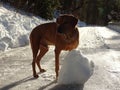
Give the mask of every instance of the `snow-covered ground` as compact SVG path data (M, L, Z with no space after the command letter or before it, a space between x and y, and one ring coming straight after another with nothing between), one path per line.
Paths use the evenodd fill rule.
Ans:
M47 68L47 72L39 74L40 77L38 79L34 79L32 76L32 67L31 69L32 55L31 50L29 44L29 34L30 32L35 26L45 22L49 22L42 19L34 16L28 15L30 16L24 15L26 14L22 12L22 14L15 12L16 10L7 6L3 5L5 6L0 6L0 48L2 51L0 54L0 90L120 90L120 31L118 30L114 30L107 27L79 27L80 39L79 38L80 43L77 49L75 49L79 52L80 50L82 56L79 55L79 53L73 54L77 55L82 58L86 57L87 59L85 60L89 60L93 62L94 66L94 71L92 75L84 85L74 84L75 83L68 85L60 85L55 81L54 60L54 46L51 46L48 52L42 59L42 65L46 70ZM68 60L72 55L66 51L63 51L60 56L60 63L61 69L65 65L65 63L68 65L72 65L71 70L75 70L76 66L75 62L79 65L80 65L80 61L76 62L76 61L80 59L75 58L75 60L74 64L70 64L74 62L70 60ZM81 71L77 70L77 72L81 75L77 75L79 81L80 76L84 74ZM69 79L74 80L74 78L72 78L70 74L68 74L64 77L70 77ZM63 68L63 71L59 73L61 74L65 71ZM66 79L68 78L63 78L65 79L61 81L68 80ZM64 75L60 77L60 81ZM81 65L83 66L87 64L86 63ZM75 71L73 75L75 75L76 71ZM25 46L23 47L18 47L20 46ZM81 59L81 62L83 60L85 59ZM67 58L65 58L66 56L67 54ZM69 61L68 63L66 62Z

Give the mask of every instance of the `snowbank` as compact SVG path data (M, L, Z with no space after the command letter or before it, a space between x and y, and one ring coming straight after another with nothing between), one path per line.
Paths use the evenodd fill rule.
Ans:
M101 29L102 32L105 28L106 27L94 27L88 26L90 27L79 27L79 33L80 37L79 41L79 45L78 49L80 50L81 49L91 49L95 48L93 49L98 48L106 48L104 41L104 38L103 37L99 35L98 29Z
M0 9L0 50L4 51L10 48L12 48L28 45L29 43L29 34L32 29L36 26L43 23L48 22L50 21L47 21L39 17L37 17L30 15L31 14L25 15L28 14L20 11L19 10L19 14L18 11L16 9L9 7L11 6L5 5L3 3L3 7L1 4Z
M58 79L58 83L61 84L84 84L90 77L93 73L94 67L94 66L93 62L89 60L83 55L78 51L76 50L72 50L72 52L71 50L65 58L63 62L63 64L60 71Z
M120 22L112 23L112 22L108 24L108 28L112 29L118 32L120 32Z

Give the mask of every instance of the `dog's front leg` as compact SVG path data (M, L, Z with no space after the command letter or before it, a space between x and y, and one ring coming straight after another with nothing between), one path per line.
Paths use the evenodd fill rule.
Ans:
M56 75L56 79L58 79L59 69L59 57L61 50L60 50L56 48L55 49L55 69Z

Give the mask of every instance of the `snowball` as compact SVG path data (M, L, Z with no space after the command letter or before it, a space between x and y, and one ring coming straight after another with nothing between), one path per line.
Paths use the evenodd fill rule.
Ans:
M63 62L63 64L60 71L58 79L58 83L61 84L84 84L90 77L93 73L94 67L94 65L92 61L90 61L84 56L79 52L81 51L73 50L72 51L71 50L65 58Z

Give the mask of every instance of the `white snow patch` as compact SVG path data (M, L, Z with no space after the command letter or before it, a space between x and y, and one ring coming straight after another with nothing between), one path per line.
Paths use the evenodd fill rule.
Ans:
M79 36L80 34L79 43L79 48L78 46L79 50L81 48L85 49L83 48L89 48L87 49L93 48L104 47L104 40L99 34L98 36L97 27L79 27Z
M65 58L63 62L63 64L60 71L58 79L58 83L61 84L84 84L90 77L93 73L94 69L94 65L92 61L88 60L85 56L80 53L80 51L74 50L72 50L72 52L71 50Z
M118 33L114 31L109 29L110 28L104 27L96 27L94 28L98 31L99 35L100 37L100 35L104 38L109 39L107 38L112 38L114 36L118 36L119 34Z

